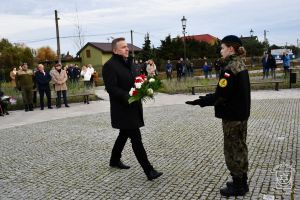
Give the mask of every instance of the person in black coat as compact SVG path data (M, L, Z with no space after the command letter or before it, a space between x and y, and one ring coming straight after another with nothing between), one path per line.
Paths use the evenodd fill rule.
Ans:
M50 109L52 109L51 104L51 93L49 83L51 81L51 77L49 73L44 71L44 66L41 64L39 64L38 67L38 71L36 71L35 76L35 81L38 87L38 89L40 97L40 106L41 110L44 110L44 94L46 94L47 98L47 102L49 110Z
M110 162L110 166L122 169L129 169L130 167L122 163L121 158L122 151L128 138L130 138L135 156L142 167L149 180L155 179L162 175L162 173L155 170L149 161L141 139L140 127L144 126L143 114L143 110L141 101L138 101L131 104L128 103L130 89L134 86L134 81L136 76L136 72L133 68L132 63L132 59L128 57L129 50L124 38L117 38L112 41L113 57L104 64L102 73L105 86L110 98L111 114L111 121L112 127L120 130L119 135L113 147Z
M271 70L271 75L274 80L276 77L275 71L276 69L276 61L274 57L271 53L272 52L269 52L268 57L267 63L268 65Z
M178 80L180 81L182 76L183 69L182 58L179 60L178 61L176 65L177 79Z

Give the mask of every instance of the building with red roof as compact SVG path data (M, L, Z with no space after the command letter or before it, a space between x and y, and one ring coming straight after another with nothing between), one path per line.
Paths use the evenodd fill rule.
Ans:
M203 34L199 35L192 35L184 37L187 39L185 40L193 39L200 42L206 42L210 44L210 45L214 45L218 40L218 38L213 36L209 34ZM181 37L182 39L184 38L182 37Z

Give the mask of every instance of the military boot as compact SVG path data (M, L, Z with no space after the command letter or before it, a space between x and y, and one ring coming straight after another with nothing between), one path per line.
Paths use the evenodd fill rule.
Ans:
M29 104L29 111L33 111L33 104Z
M26 103L24 107L25 108L25 112L28 112L29 111L29 107Z
M245 191L248 192L249 192L249 185L247 183L248 178L247 173L244 173L242 179L242 185ZM226 183L227 187L232 187L233 185L233 181L229 181ZM232 173L231 175L233 176Z
M243 184L242 177L234 176L232 177L233 181L232 184L229 188L228 186L224 188L220 189L220 192L222 196L227 196L225 197L234 196L243 196L248 192L244 189Z

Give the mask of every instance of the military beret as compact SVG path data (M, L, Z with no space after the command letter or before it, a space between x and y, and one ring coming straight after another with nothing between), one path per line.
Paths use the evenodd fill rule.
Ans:
M235 43L241 46L243 45L241 39L234 35L227 35L229 36L225 36L221 41L221 43Z

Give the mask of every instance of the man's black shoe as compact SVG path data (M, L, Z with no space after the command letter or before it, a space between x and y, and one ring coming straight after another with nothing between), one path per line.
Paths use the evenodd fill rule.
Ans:
M122 169L128 169L131 167L129 166L128 166L122 163L122 161L118 161L120 162L110 162L110 167Z
M148 179L149 180L153 180L161 176L162 175L164 174L161 172L159 172L155 170L152 170L150 171L146 174Z
M53 107L49 106L48 109L53 109Z

